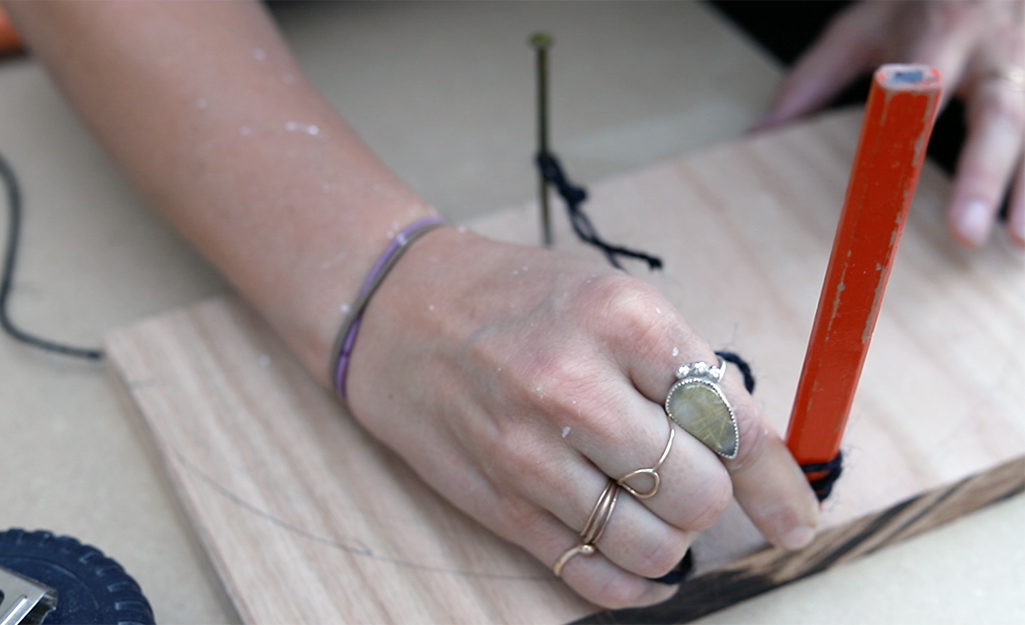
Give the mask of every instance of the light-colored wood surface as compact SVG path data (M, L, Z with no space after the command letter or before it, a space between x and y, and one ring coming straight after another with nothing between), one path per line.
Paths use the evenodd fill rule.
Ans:
M254 314L231 298L211 300L110 334L107 342L115 373L152 433L177 490L243 619L254 622L339 621L356 622L565 622L594 611L573 597L542 566L494 538L432 494L399 460L368 438L326 393L315 386ZM849 423L846 472L825 508L823 540L846 536L892 510L919 511L831 561L872 550L916 521L918 529L1021 487L1021 467L996 468L1025 454L1025 354L1025 298L1022 263L996 248L970 257L947 242L939 214L947 183L930 167L925 168ZM587 209L606 238L660 254L667 263L664 273L644 277L663 290L711 345L739 352L751 362L760 381L755 395L782 431L795 388L857 134L858 114L849 113L716 149L595 185ZM774 557L735 507L695 545L696 577L741 566L784 582L786 559ZM473 224L481 232L511 241L534 244L538 234L533 205L502 212ZM595 255L572 240L563 219L557 219L558 247ZM965 488L972 493L953 508L933 504Z

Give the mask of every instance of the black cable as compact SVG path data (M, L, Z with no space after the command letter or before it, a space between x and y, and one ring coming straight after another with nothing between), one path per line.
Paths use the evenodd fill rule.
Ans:
M103 352L98 349L82 348L59 343L36 336L18 328L10 318L8 311L9 296L12 288L21 224L21 195L16 176L13 169L0 153L0 175L3 179L7 190L9 221L6 248L0 282L0 327L13 338L37 348L72 357L94 360L102 360Z

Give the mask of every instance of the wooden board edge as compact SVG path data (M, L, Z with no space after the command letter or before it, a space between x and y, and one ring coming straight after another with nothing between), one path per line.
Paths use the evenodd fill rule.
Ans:
M792 582L815 574L904 540L977 510L1025 491L1025 456L1020 456L987 470L910 498L886 509L822 531L808 548L795 552L769 547L718 570L685 582L673 598L662 604L646 608L599 612L574 622L574 625L591 624L648 624L685 623Z
M202 534L194 520L195 516L176 482L176 473L171 465L171 457L159 449L159 439L144 415L132 392L133 382L127 379L116 363L118 358L109 356L117 351L116 342L123 329L117 329L104 336L105 368L114 395L123 408L133 434L143 451L153 472L160 483L188 540L189 546L200 565L205 579L222 606L234 613L234 622L243 622L240 616L243 613L224 583L221 567L211 558L209 546L210 539Z

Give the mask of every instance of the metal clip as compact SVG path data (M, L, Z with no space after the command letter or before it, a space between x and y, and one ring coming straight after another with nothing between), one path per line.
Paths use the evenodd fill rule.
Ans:
M0 567L0 625L35 625L41 623L44 617L57 606L57 591L27 578L22 575L4 567Z

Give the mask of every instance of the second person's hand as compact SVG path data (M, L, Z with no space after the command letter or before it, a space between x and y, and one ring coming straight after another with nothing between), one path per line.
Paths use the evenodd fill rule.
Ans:
M968 0L898 2L865 0L843 11L800 59L782 85L775 102L760 128L769 128L822 107L851 80L883 63L924 63L937 68L944 83L944 95L965 100L967 135L957 166L948 212L948 225L954 239L966 247L979 247L988 240L1005 196L1008 204L1007 232L1012 245L1025 250L1025 169L1022 158L1025 141L1025 0Z

